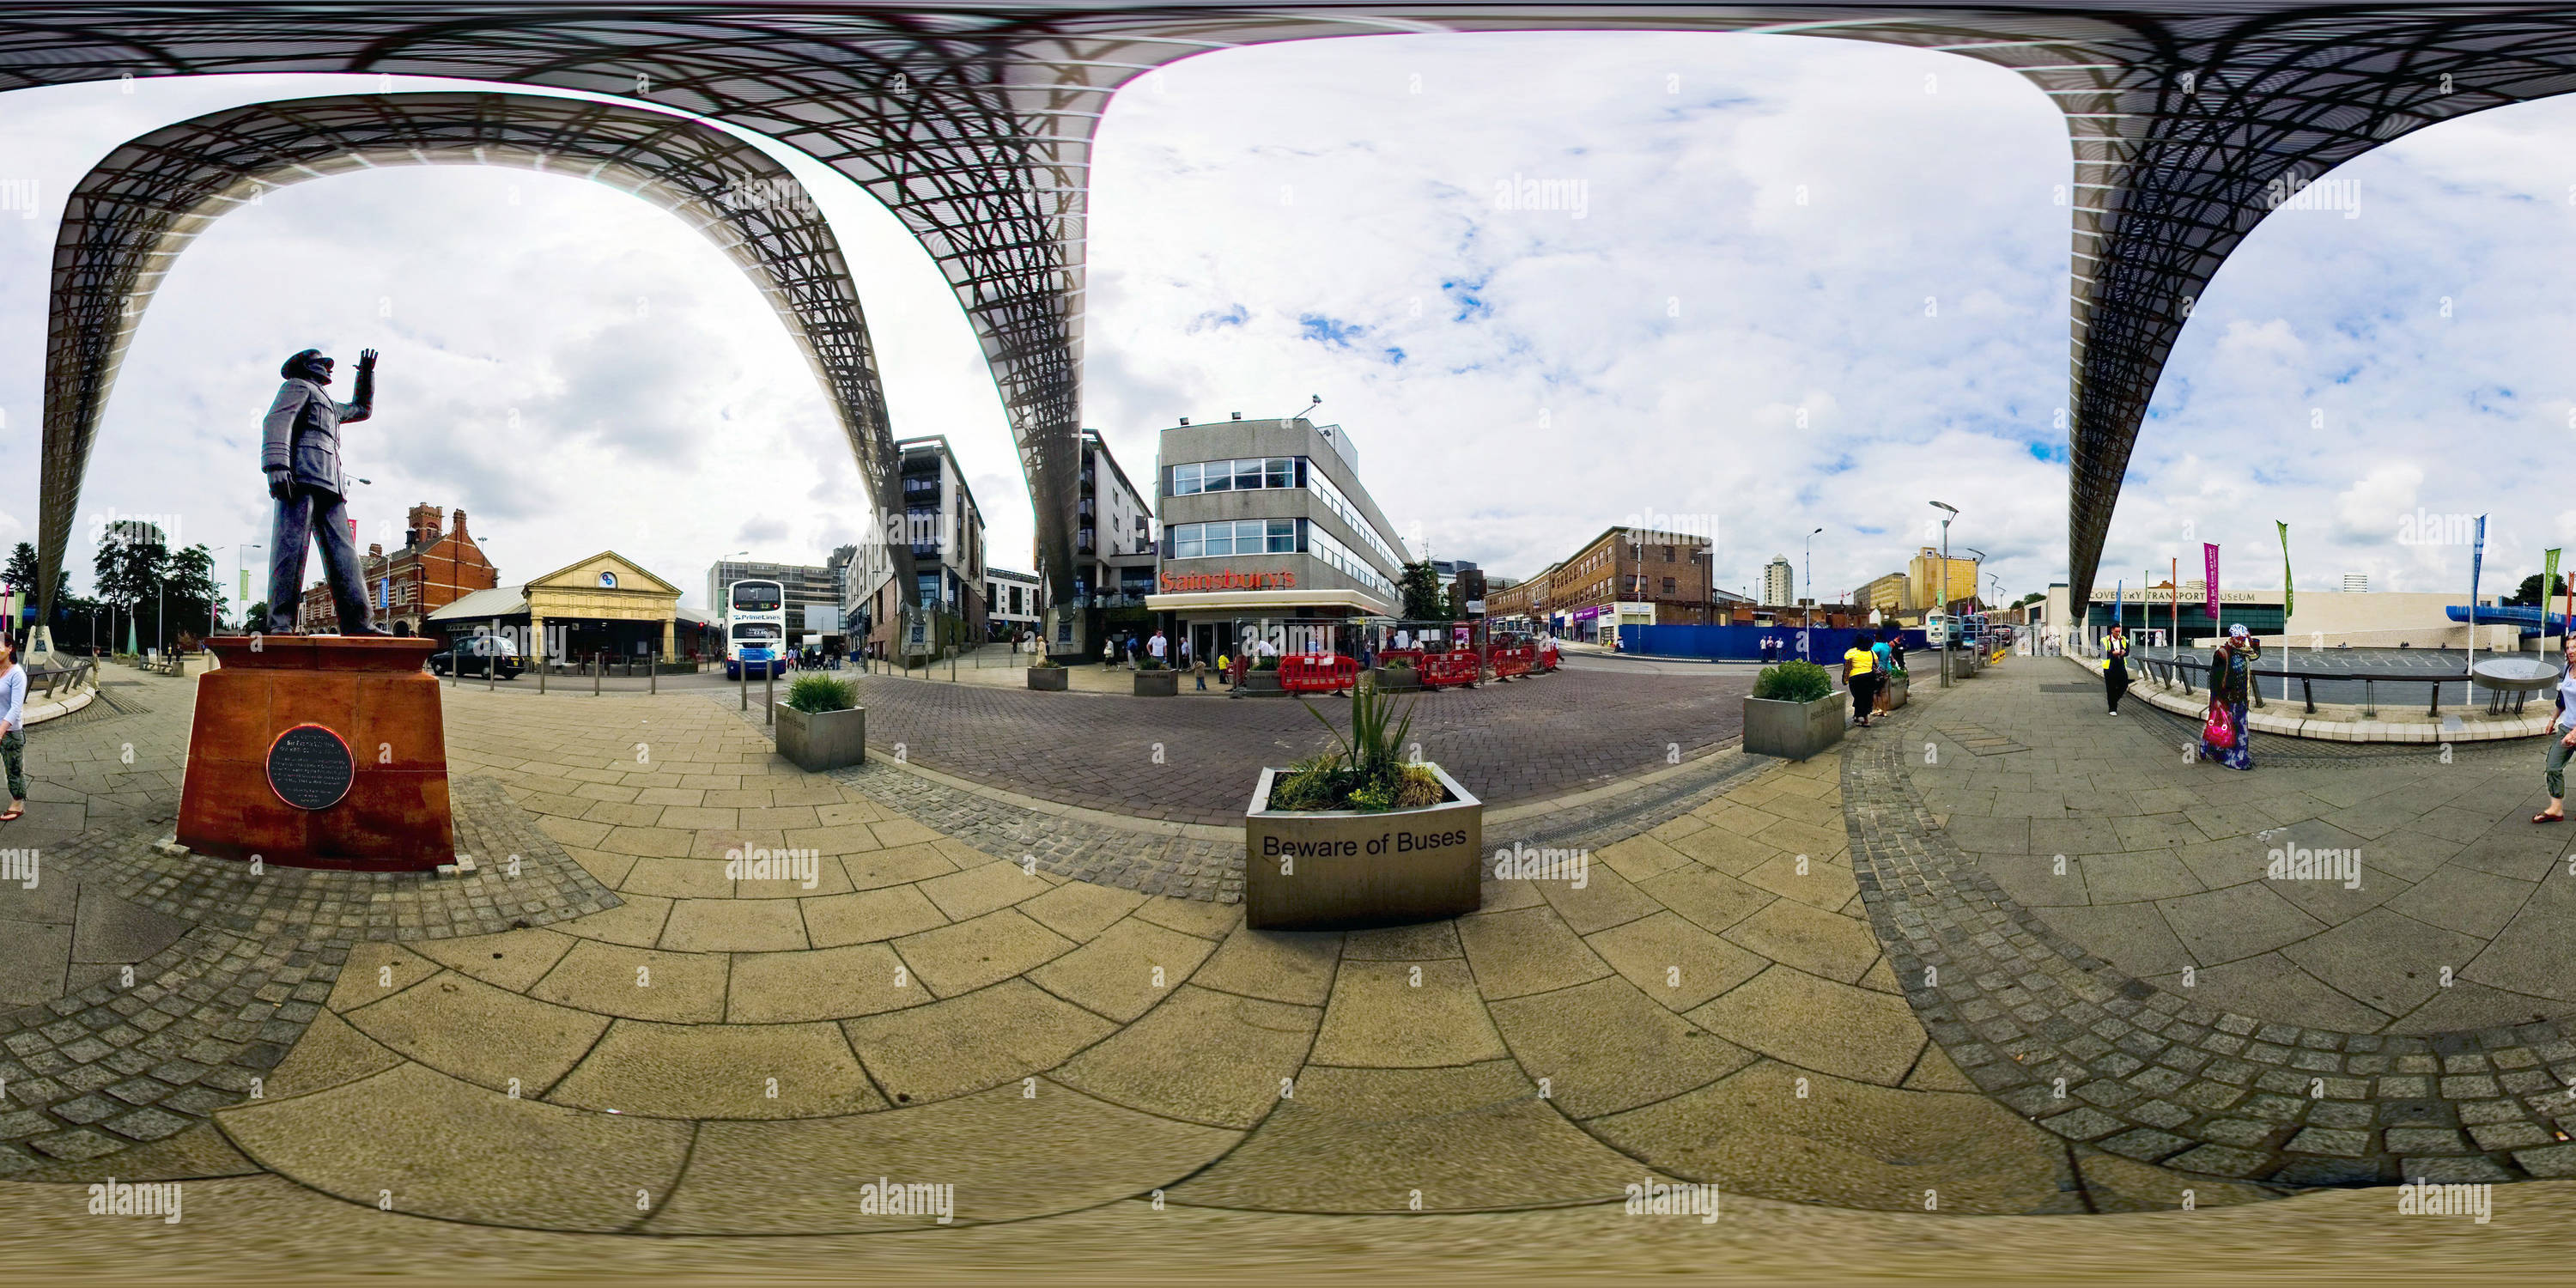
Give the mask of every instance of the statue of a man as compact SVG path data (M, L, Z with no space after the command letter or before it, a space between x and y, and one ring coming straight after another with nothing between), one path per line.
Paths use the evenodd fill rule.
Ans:
M344 636L382 635L374 626L346 504L347 487L339 455L339 426L370 417L377 350L361 351L353 403L340 403L328 396L334 361L309 348L287 359L280 371L285 381L265 417L262 466L276 504L270 549L268 634L295 634L309 539L320 544L326 578Z

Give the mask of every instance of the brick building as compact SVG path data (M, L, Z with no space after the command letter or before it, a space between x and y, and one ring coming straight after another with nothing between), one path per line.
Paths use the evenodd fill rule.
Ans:
M403 546L388 554L379 543L370 545L360 564L371 602L376 603L377 628L392 632L402 625L413 635L423 634L427 615L471 593L498 586L497 568L484 557L468 530L465 510L454 510L451 524L446 510L422 502L408 511ZM325 582L317 580L305 591L299 610L299 629L307 633L336 632L340 627Z
M1542 629L1548 624L1552 601L1551 588L1561 565L1552 565L1534 576L1488 593L1488 617L1498 621L1519 621Z
M1709 537L1631 527L1611 527L1551 571L1550 616L1567 630L1590 636L1598 619L1613 615L1616 602L1653 603L1656 625L1709 624L1729 619L1723 604L1735 596L1712 594Z

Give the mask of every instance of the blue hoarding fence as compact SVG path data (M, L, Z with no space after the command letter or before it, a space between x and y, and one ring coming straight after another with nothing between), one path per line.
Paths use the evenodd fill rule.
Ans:
M1647 656L1743 661L1762 661L1764 639L1779 641L1778 657L1785 660L1802 657L1801 635L1807 635L1805 656L1820 664L1838 666L1843 656L1862 636L1878 637L1875 629L1818 627L1803 628L1793 624L1786 626L1625 625L1618 628L1621 652ZM1921 628L1907 628L1899 632L1909 653L1929 649Z

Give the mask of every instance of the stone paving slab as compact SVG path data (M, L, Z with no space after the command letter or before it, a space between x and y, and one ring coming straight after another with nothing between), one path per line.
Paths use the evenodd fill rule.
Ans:
M2138 1162L2279 1186L2380 1184L2418 1176L2441 1180L2504 1180L2557 1173L2569 1108L2563 1088L2576 1082L2576 1044L2549 1020L2413 1036L2354 1033L2221 1010L2123 973L2024 908L1950 839L1915 784L1926 774L1904 755L1916 722L1900 721L1884 737L1845 753L1843 787L1863 901L1913 1011L1959 1069L1997 1101L2064 1140Z

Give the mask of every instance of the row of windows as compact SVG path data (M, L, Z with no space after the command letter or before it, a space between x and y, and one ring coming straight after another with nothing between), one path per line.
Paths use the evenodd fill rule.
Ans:
M1380 537L1375 528L1352 502L1319 470L1310 468L1305 471L1310 491L1321 500L1353 531L1360 534L1362 538L1389 566L1400 567L1405 561Z
M1287 519L1254 519L1178 525L1172 527L1174 558L1184 558L1297 552L1299 521Z
M1259 519L1172 525L1165 530L1169 541L1169 559L1270 554L1306 553L1392 601L1399 596L1393 583L1372 565L1308 519Z
M1236 490L1283 489L1296 487L1301 458L1250 458L1179 465L1172 467L1171 496Z
M1391 602L1399 598L1396 587L1373 566L1343 545L1322 528L1306 524L1308 553L1377 592ZM1358 529L1365 532L1370 530L1363 523Z

